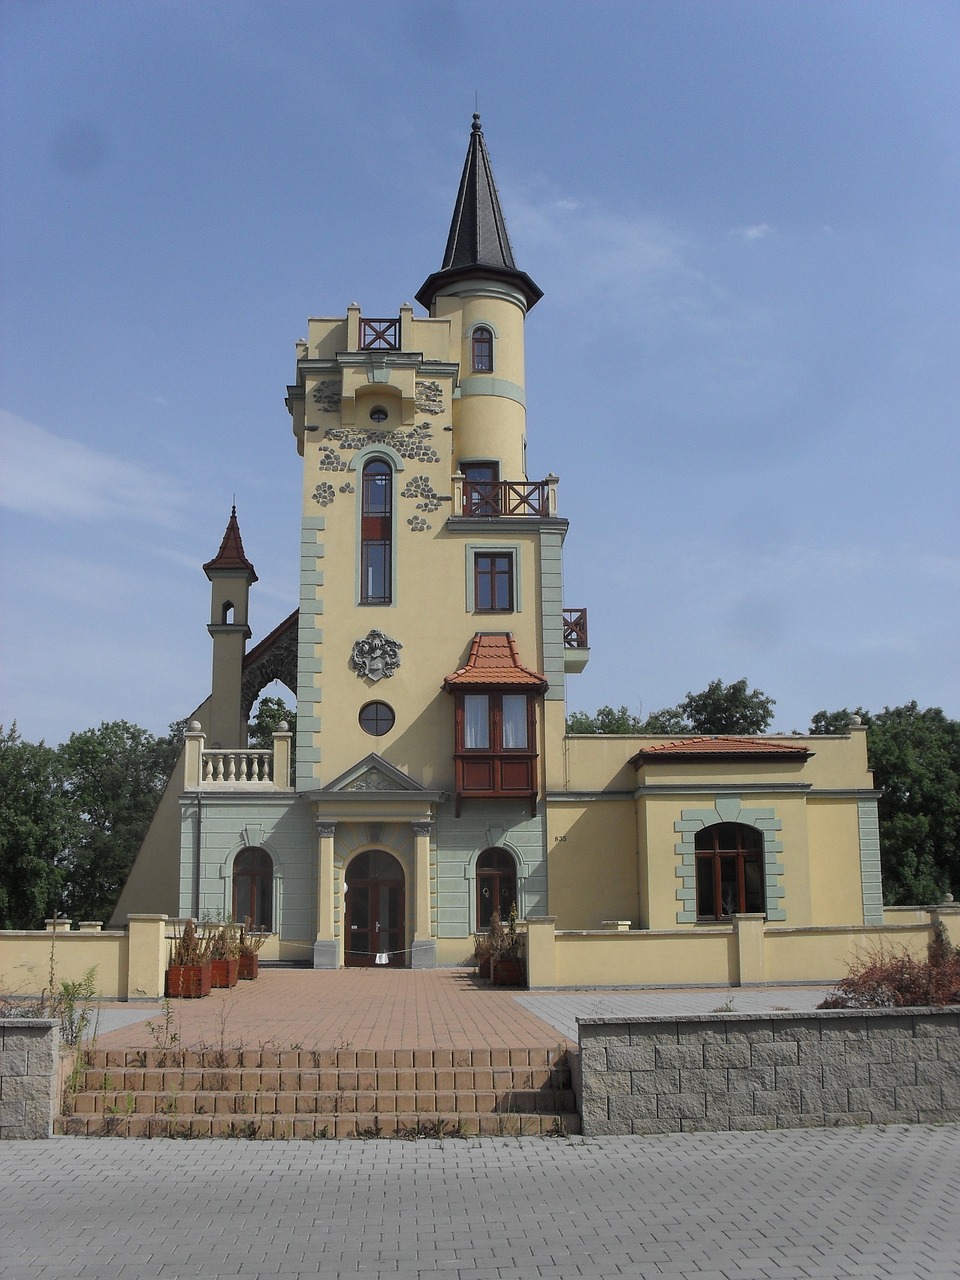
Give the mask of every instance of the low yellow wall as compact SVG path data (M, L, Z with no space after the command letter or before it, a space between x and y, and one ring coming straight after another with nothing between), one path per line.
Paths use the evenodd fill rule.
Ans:
M699 931L659 931L559 933L556 939L556 985L562 987L583 986L727 984L738 980L737 939L731 926Z
M932 936L932 928L928 919L927 925L908 924L872 928L834 927L790 929L769 929L764 936L764 981L772 983L787 983L807 981L821 981L832 982L846 975L851 963L881 949L891 954L904 949L919 959L925 959L927 946Z
M126 931L113 931L92 933L74 931L57 933L8 931L0 932L0 991L11 996L37 996L50 990L52 964L54 990L64 981L81 981L90 968L95 968L95 988L105 998L127 998L128 938Z

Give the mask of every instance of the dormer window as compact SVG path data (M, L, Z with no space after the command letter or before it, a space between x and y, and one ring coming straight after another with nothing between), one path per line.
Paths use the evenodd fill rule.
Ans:
M485 326L478 326L472 332L472 368L474 372L493 372L493 334L491 329Z

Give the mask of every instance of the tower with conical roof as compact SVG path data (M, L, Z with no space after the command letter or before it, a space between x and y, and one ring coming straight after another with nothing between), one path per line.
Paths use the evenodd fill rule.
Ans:
M240 748L246 746L246 723L242 709L242 683L246 641L251 637L248 617L249 588L257 579L255 568L245 555L235 506L233 506L219 550L215 557L202 566L211 584L211 611L208 629L213 641L212 690L209 709L208 740L211 747Z

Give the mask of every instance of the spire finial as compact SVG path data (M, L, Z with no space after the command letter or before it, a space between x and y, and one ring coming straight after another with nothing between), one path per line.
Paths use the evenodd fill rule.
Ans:
M472 132L477 133L483 132L480 121L481 119L479 112L473 112Z

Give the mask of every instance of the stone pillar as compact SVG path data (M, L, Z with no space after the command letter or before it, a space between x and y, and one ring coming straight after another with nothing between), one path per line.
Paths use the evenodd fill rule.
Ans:
M414 888L414 938L411 950L411 968L436 968L436 942L431 933L430 906L430 839L432 822L412 823L415 847Z
M955 902L952 894L948 893L942 903L930 908L930 923L935 927L939 922L944 925L951 945L955 947L960 946L960 905Z
M136 914L128 916L128 951L126 999L160 999L164 993L164 981L168 958L166 935L167 916L163 914Z
M279 730L272 735L273 745L273 783L276 788L285 789L291 788L291 751L292 735L286 721L282 721Z
M765 982L764 932L765 916L761 914L744 914L734 915L734 927L737 941L738 961L737 984L742 985Z
M527 917L527 980L529 989L546 988L553 988L557 985L555 916L544 916L540 917Z
M202 757L206 739L199 721L194 720L190 722L184 736L183 760L184 770L184 787L188 790L193 790L199 787L203 781L202 768Z
M336 822L318 821L317 828L319 838L318 845L316 919L316 939L314 947L314 968L334 969L339 967L339 952L334 930L334 840L336 829Z

